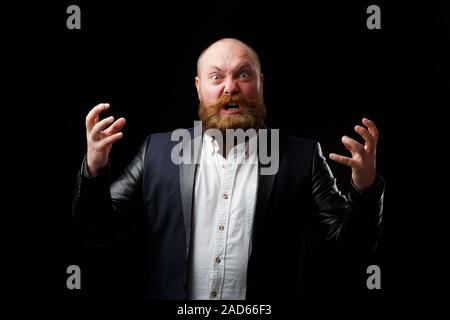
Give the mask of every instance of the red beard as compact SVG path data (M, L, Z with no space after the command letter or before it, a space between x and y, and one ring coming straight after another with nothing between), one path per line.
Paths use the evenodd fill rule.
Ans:
M214 104L207 105L200 101L199 106L199 116L204 130L215 128L224 133L226 129L236 129L240 128L244 130L252 128L256 130L264 127L264 123L266 114L266 109L262 95L259 99L251 100L245 99L242 95L238 94L232 96L228 95L224 95ZM224 107L231 103L235 103L239 104L239 112L231 114L226 114L224 111Z

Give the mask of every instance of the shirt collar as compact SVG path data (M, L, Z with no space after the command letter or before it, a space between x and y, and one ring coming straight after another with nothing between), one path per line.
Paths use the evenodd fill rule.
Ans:
M249 136L249 139L246 139L245 143L238 144L230 150L230 155L235 154L233 155L239 154L243 154L245 149L245 157L249 157L249 150L250 152L249 144L256 144L258 136L257 133ZM203 138L203 147L208 153L212 155L216 154L220 154L220 148L218 143L214 137L204 133ZM252 151L254 152L257 150L256 145L255 146Z

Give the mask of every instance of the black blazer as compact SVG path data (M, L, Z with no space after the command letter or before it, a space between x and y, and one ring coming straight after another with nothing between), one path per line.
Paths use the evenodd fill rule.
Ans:
M379 175L370 191L361 193L352 185L347 199L338 191L334 178L322 154L319 143L312 141L281 134L279 168L275 175L259 175L251 254L247 272L247 299L270 298L297 298L301 290L302 260L307 225L316 225L323 231L324 238L342 243L358 243L368 250L374 245L381 220L384 188L384 181ZM105 170L96 178L89 178L86 174L86 158L78 177L73 207L74 218L85 230L88 239L97 243L104 243L116 237L128 225L140 220L144 232L146 264L146 299L186 299L190 244L191 217L193 205L196 164L174 164L171 160L171 151L178 141L171 141L171 132L151 134L145 141L136 156L127 167L121 177L111 184L109 170Z

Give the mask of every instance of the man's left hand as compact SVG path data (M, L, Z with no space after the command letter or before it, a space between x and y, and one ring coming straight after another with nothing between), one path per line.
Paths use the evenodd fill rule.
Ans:
M374 182L376 177L376 149L379 135L378 130L373 121L363 117L362 122L367 127L359 126L360 125L355 126L355 131L362 136L365 142L364 145L347 136L342 136L342 141L345 146L351 153L352 157L347 157L331 153L329 158L337 162L352 167L352 180L354 185L358 190L363 191L368 190Z

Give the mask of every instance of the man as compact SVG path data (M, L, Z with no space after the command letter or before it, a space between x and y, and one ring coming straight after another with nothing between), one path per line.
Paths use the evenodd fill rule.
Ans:
M328 240L343 243L365 243L367 249L373 244L381 216L384 187L383 179L376 173L375 159L378 132L374 122L363 118L363 126L356 126L355 130L365 141L364 145L348 137L343 137L342 142L351 153L351 158L331 153L330 158L352 168L351 185L348 199L340 194L318 143L280 134L277 154L279 163L276 174L263 174L262 169L268 165L261 162L261 155L251 145L262 137L252 134L245 142L227 144L208 132L215 128L228 139L228 129L264 131L265 109L263 97L263 76L258 56L252 48L236 39L221 39L203 51L198 60L195 82L200 103L199 114L204 131L200 134L201 147L194 156L197 160L192 163L173 161L173 151L177 144L170 133L154 134L149 136L122 176L110 186L108 164L112 144L122 138L121 130L125 124L125 119L99 119L100 113L109 108L109 104L100 104L92 109L86 117L87 139L87 153L79 175L73 209L76 220L98 240L110 240L120 228L136 221L136 216L141 216L145 235L147 269L146 290L149 299L244 299L284 297L297 297L301 289L301 269L306 227L311 224L319 225ZM245 162L243 158L257 160Z

